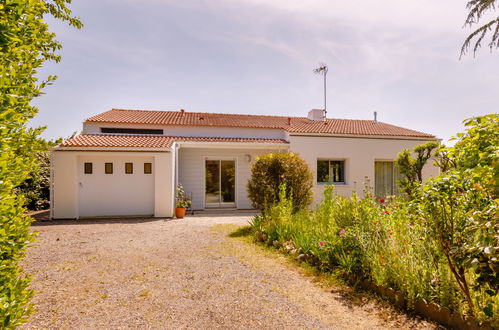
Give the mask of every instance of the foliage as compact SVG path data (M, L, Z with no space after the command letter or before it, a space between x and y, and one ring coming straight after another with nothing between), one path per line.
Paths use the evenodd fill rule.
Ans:
M248 195L254 207L262 209L280 200L279 188L283 183L285 186L285 196L292 201L293 207L295 212L309 205L312 199L312 195L313 177L311 170L305 161L295 153L271 153L259 156L253 164L251 169L252 175L247 185Z
M13 328L26 321L26 316L30 313L32 308L29 301L33 293L28 289L29 278L22 274L19 262L25 254L24 248L34 239L29 232L30 218L24 216L25 210L23 206L25 202L25 196L16 194L14 189L27 179L32 168L36 167L35 153L42 149L38 137L43 128L27 128L27 121L36 115L37 108L30 105L31 101L42 94L42 89L56 78L51 76L42 81L38 81L37 70L48 60L59 61L60 57L54 52L62 47L55 39L55 35L48 30L48 26L42 18L48 14L79 28L81 24L78 19L70 16L71 12L66 6L69 0L8 0L0 2L0 147L2 151L0 155L0 319L0 328Z
M176 207L179 208L188 208L191 204L192 203L190 198L187 195L182 185L180 184L177 185L176 194Z
M455 162L455 166L458 171L465 172L472 176L475 182L481 182L484 187L498 195L499 175L499 114L490 114L485 116L475 117L464 121L464 124L467 129L464 133L457 134L458 141L453 148L448 148L448 152Z
M436 151L438 164L444 164L446 170L439 176L420 185L416 171L412 172L419 189L409 201L401 197L389 200L375 200L366 188L363 199L354 193L351 197L335 196L333 186L326 187L323 201L315 211L303 210L294 214L286 195L280 196L280 202L270 207L252 224L258 234L283 243L292 241L297 253L311 254L317 259L316 265L323 271L330 271L339 268L373 280L378 285L390 286L403 292L410 306L418 299L424 299L464 314L473 315L480 320L491 322L493 326L499 326L499 222L497 190L498 122L496 114L465 120L466 132L458 134L459 140L452 148L438 147ZM423 145L416 150L417 161L411 158L409 164L424 164L428 159L434 146Z
M434 141L431 141L417 146L413 148L414 158L411 151L406 148L397 155L396 163L400 171L404 176L404 179L400 180L399 184L402 190L412 198L417 197L415 195L418 191L423 180L422 171L424 166L431 157L433 152L438 146L438 142Z
M63 139L59 139L55 141L47 141L40 139L40 145L44 148L35 153L36 166L33 167L25 181L13 190L18 194L22 194L25 199L25 207L29 210L41 210L49 208L50 204L50 152L49 148L58 144Z
M438 178L431 180L426 187L423 201L428 210L428 216L432 218L431 224L455 278L468 301L471 311L474 311L474 304L469 295L468 281L466 277L466 270L471 268L476 276L472 285L475 290L482 290L493 296L499 295L499 248L498 195L499 161L499 117L496 113L464 120L466 132L457 134L458 141L452 148L442 148L441 152L448 161L438 160L445 158L438 153L437 163L446 165L445 172ZM492 315L492 305L481 306L483 312Z
M473 53L475 54L479 47L481 47L481 43L488 33L492 33L490 41L488 45L491 51L495 48L499 48L499 16L498 18L493 19L475 30L466 38L461 49L461 56L465 55L472 44L474 39ZM471 27L475 24L478 24L484 14L489 11L494 11L499 4L499 0L472 0L467 2L467 9L469 9L469 13L464 24Z

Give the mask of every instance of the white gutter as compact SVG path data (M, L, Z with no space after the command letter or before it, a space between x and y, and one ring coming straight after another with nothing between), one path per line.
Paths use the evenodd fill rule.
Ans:
M197 148L201 147L210 148L217 148L221 147L228 148L258 149L267 148L281 148L286 149L290 147L289 143L276 143L268 142L270 143L254 142L220 142L212 141L208 142L186 141L176 141L176 144L181 147L185 147L190 148L188 147Z
M115 151L122 152L170 152L173 150L170 148L148 148L126 147L64 147L58 146L50 149L53 151L100 151L117 152Z
M289 133L290 137L294 136L309 137L326 137L349 138L359 138L378 139L401 140L417 140L440 141L442 140L435 137L424 137L402 136L394 136L372 135L365 135L343 134L338 134L316 133Z

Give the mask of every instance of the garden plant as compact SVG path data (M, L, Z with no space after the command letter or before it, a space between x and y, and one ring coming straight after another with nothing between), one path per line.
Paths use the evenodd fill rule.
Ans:
M423 183L411 184L412 196L407 199L407 194L396 197L376 199L368 186L363 192L347 197L335 195L334 186L326 187L323 200L316 209L296 208L292 196L287 195L285 186L281 185L279 198L254 219L252 224L255 234L260 240L277 241L297 255L312 256L313 263L323 272L347 272L402 292L408 304L408 309L413 309L416 301L423 299L493 326L499 327L499 222L498 205L499 115L487 115L465 121L466 132L458 135L455 146L449 148L433 145L419 147L424 158L435 157L437 165L445 164L440 175Z
M44 87L52 83L57 78L52 75L43 80L38 71L46 61L60 61L60 56L55 52L61 48L61 44L55 39L55 34L50 31L45 21L49 15L80 29L82 25L78 18L72 17L67 5L71 0L11 0L0 2L0 145L0 157L0 328L5 329L14 328L25 322L32 309L30 302L33 292L29 288L29 277L25 276L19 264L25 254L25 248L34 239L29 229L32 219L25 215L25 205L30 196L26 197L17 190L29 177L38 164L36 154L44 148L40 142L39 135L44 128L29 128L27 122L37 114L38 109L32 105L33 99L42 95Z
M297 210L308 206L312 199L312 173L306 162L298 155L294 153L289 153L279 152L277 153L270 153L259 156L253 164L251 170L252 175L248 183L248 195L255 208L261 209L265 208L267 204L272 204L280 199L279 188L281 184L285 184L285 195L288 199L292 196L294 209Z

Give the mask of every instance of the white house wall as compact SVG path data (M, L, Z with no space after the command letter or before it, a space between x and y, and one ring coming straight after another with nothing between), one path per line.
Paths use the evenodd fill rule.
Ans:
M174 209L173 199L174 192L173 159L172 153L166 152L95 152L73 151L54 151L53 156L54 168L52 202L53 218L76 218L92 216L141 215L153 215L157 217L166 217L172 216ZM93 164L93 174L84 174L84 162L89 162ZM106 162L113 162L113 174L104 174L104 166ZM133 174L125 174L124 166L127 161L133 163ZM152 174L144 174L143 163L152 163Z
M205 184L204 180L205 176L205 161L207 158L212 159L235 160L236 172L236 205L238 209L252 209L251 202L248 198L246 186L251 174L251 164L257 156L267 152L271 152L276 151L271 149L226 149L204 148L179 148L179 182L183 185L186 192L191 196L194 209L204 209L204 204ZM252 161L248 162L248 155L250 155Z
M101 128L122 128L145 129L163 129L166 136L206 137L231 137L254 138L287 139L287 132L281 129L248 128L226 127L213 127L191 126L180 126L158 125L125 124L111 123L104 123L84 122L82 134L101 134Z
M322 198L325 185L317 183L317 159L345 160L345 178L346 184L335 185L336 193L346 196L350 195L354 190L362 194L365 183L369 183L370 188L374 186L374 162L380 160L390 161L396 158L398 153L405 148L410 149L417 145L427 142L427 140L411 140L389 139L360 138L319 137L307 136L291 136L290 137L290 151L297 153L308 162L314 175L314 204L318 203ZM425 180L432 176L438 175L439 171L436 166L426 165L423 171L424 178Z

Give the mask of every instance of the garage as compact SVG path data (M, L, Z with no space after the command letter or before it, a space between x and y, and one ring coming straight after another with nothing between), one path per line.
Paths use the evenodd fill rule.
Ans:
M78 217L113 216L129 216L133 215L150 216L154 215L155 186L154 173L154 157L128 156L122 153L119 157L108 152L109 156L79 156L77 162L77 183Z

